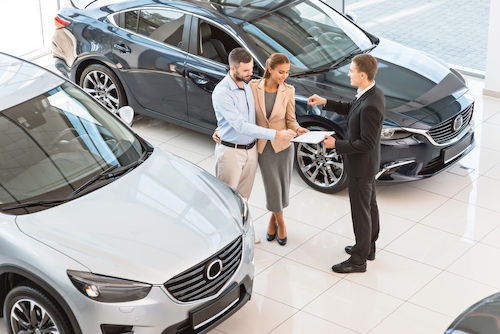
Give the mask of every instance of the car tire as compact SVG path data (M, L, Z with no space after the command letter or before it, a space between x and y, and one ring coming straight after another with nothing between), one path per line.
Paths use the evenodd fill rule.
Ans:
M300 176L308 185L314 189L324 193L335 193L347 188L347 179L344 162L344 156L337 154L336 149L329 149L324 147L323 143L316 144L295 143L295 166L297 171ZM330 130L320 126L315 125L305 127L313 132L315 130L326 131ZM337 139L341 138L336 134L332 135Z
M122 85L117 76L109 69L105 66L100 64L94 64L87 67L82 73L79 84L83 89L97 100L102 103L105 107L111 111L116 112L118 109L127 104L126 96Z
M29 333L48 333L69 334L74 333L68 319L64 312L51 296L45 291L37 286L27 282L14 288L7 294L4 304L4 318L8 334Z

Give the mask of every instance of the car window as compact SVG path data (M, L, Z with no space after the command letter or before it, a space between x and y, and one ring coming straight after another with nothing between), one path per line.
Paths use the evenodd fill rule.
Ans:
M265 54L270 55L276 52L284 53L291 59L291 72L297 72L311 69L328 67L344 56L357 48L364 49L371 46L371 42L366 35L353 24L320 1L311 0L295 2L291 5L269 13L248 22L242 24L243 30L249 35Z
M138 160L142 154L143 148L138 138L119 120L79 89L70 84L66 83L43 94L6 110L0 112L0 208L10 205L28 201L49 200L66 197L92 177L113 166L126 166ZM6 213L20 214L15 211Z
M161 42L180 48L181 46L183 30L186 14L173 11L156 9L152 9L150 10L141 10L139 16L138 33Z
M199 24L198 45L198 55L224 64L228 64L228 54L235 48L240 47L240 44L233 39L230 35L220 28L205 21L201 20Z
M118 26L124 29L130 30L134 32L137 32L137 26L139 14L139 10L134 10L132 11L122 12L117 14L113 17L115 21Z

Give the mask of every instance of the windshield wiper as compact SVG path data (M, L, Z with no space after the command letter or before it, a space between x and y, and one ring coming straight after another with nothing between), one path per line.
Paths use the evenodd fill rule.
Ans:
M47 207L55 206L63 203L69 200L67 199L55 199L53 200L49 200L33 201L22 203L17 204L1 208L2 211L6 211L21 208L34 207L38 206Z
M295 77L300 78L314 75L328 72L333 70L339 67L342 63L358 54L360 54L368 52L372 50L376 45L372 45L372 46L366 49L362 50L358 48L343 56L332 64L330 67L303 71L303 72L294 73L289 75L289 77Z

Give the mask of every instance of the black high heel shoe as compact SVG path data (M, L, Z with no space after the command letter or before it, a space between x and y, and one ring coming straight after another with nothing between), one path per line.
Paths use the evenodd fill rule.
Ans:
M279 245L283 246L286 245L287 241L287 237L286 237L282 239L280 239L278 235L278 231L276 228L276 238L279 244Z
M271 236L268 232L266 235L266 238L269 242L274 240L277 236L277 230L278 232L277 224L275 225L276 229L275 227L275 233L272 235Z

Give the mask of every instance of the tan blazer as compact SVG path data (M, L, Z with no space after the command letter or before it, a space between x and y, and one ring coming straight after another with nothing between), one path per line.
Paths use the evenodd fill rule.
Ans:
M265 79L260 79L250 81L250 86L254 95L256 111L256 124L259 126L279 131L280 130L290 129L296 132L300 126L296 120L295 109L295 88L287 83L279 85L275 102L272 112L268 120L266 116L265 99L265 86L264 88ZM289 147L290 142L288 142L277 140L272 140L271 143L274 150L277 153ZM268 140L266 139L258 139L258 152L262 153Z

